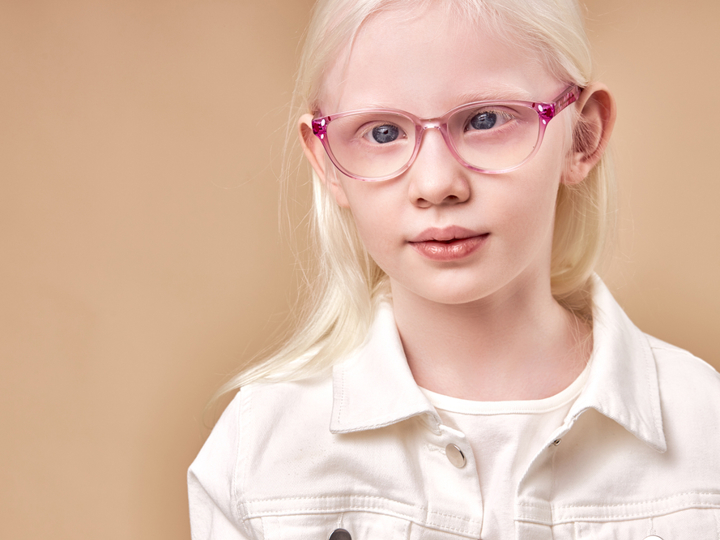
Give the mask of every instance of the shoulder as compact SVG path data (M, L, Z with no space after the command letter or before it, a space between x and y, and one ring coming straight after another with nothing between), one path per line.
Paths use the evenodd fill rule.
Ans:
M225 462L233 462L237 469L238 462L247 458L247 453L253 448L266 448L265 443L272 437L278 443L280 438L296 438L308 431L312 424L318 424L317 429L324 427L327 431L332 407L332 380L329 375L296 381L284 382L257 382L243 387L236 395L223 413L198 456L197 462L208 455L206 460L216 463L221 460ZM239 476L241 470L234 473Z
M228 523L238 530L247 530L247 498L262 499L275 493L278 487L292 481L293 470L307 470L306 466L293 468L292 463L299 464L303 457L322 455L321 449L328 444L329 427L332 405L332 381L329 376L293 382L254 383L242 388L226 408L188 471L191 522L194 534L210 524Z
M715 455L720 444L720 435L717 431L717 427L720 423L720 374L709 364L687 351L650 336L646 336L656 364L662 420L669 447L681 453L691 450L689 458L696 461L706 453ZM708 454L707 459L715 463L715 470L720 470L720 460Z
M709 364L688 351L672 345L652 336L645 334L656 363L660 388L665 391L666 397L672 397L679 392L686 399L692 399L694 393L696 398L713 400L720 406L720 374Z
M267 431L268 426L272 426L277 433L293 432L299 424L308 425L312 419L322 418L326 430L330 418L332 406L332 378L330 374L300 380L285 382L254 383L242 389L240 393L241 403L241 420L244 433L258 435Z
M301 446L304 439L318 439L327 433L332 411L332 379L330 375L289 382L261 382L249 384L241 389L228 406L215 426L192 467L198 469L207 466L227 478L232 476L234 484L240 484L249 473L253 463L273 461L273 454L286 452L288 447ZM277 455L277 459L281 461L283 456Z
M229 538L238 537L231 531L236 531L240 524L237 513L237 500L235 487L237 467L237 449L239 445L239 412L241 400L239 393L225 410L208 438L190 467L187 475L190 519L193 538L209 538L217 535Z

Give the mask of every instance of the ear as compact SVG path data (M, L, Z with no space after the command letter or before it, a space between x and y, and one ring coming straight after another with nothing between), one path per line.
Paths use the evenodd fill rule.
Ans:
M580 112L578 120L573 131L573 143L566 172L563 178L563 184L577 184L583 181L593 168L601 159L610 139L616 116L616 106L613 98L606 86L600 83L594 83L584 88L575 105Z
M328 162L325 150L321 142L314 134L312 130L312 122L313 116L310 114L303 114L299 120L298 125L300 142L306 157L317 175L333 195L338 205L342 207L349 208L349 203L345 192L336 175L334 170L328 171L326 167L331 167Z

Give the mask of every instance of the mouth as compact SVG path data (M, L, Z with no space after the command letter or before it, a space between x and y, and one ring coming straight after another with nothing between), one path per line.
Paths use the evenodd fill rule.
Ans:
M441 261L450 261L464 258L479 249L488 239L491 233L480 233L460 227L453 226L445 228L433 228L427 229L409 241L409 245L426 258Z

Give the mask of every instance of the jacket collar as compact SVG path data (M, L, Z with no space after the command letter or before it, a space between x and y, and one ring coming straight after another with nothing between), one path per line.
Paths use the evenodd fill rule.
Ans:
M649 344L645 336L628 318L599 278L595 278L593 300L593 337L594 341L591 371L586 387L571 408L566 424L568 428L585 411L592 408L616 422L657 451L665 452L666 446L662 424L656 367ZM390 304L384 302L379 307L367 340L351 357L333 368L333 405L330 431L334 433L347 433L381 428L423 414L430 428L436 432L441 421L435 410L414 381L406 360Z
M621 425L628 431L659 452L665 452L667 448L662 421L657 371L654 357L646 335L633 324L602 281L596 275L593 296L593 351L590 375L585 388L571 408L568 417L570 426L585 411L592 408Z
M330 431L334 433L346 433L381 428L415 416L426 414L432 428L436 430L440 420L435 410L415 382L408 365L394 319L392 308L389 303L381 303L378 309L367 340L353 356L333 367L333 406Z

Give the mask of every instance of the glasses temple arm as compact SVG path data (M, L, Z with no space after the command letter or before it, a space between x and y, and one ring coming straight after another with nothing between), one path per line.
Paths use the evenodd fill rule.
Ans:
M578 100L582 89L576 85L572 85L565 90L554 102L555 108L555 114L557 114L571 104Z

